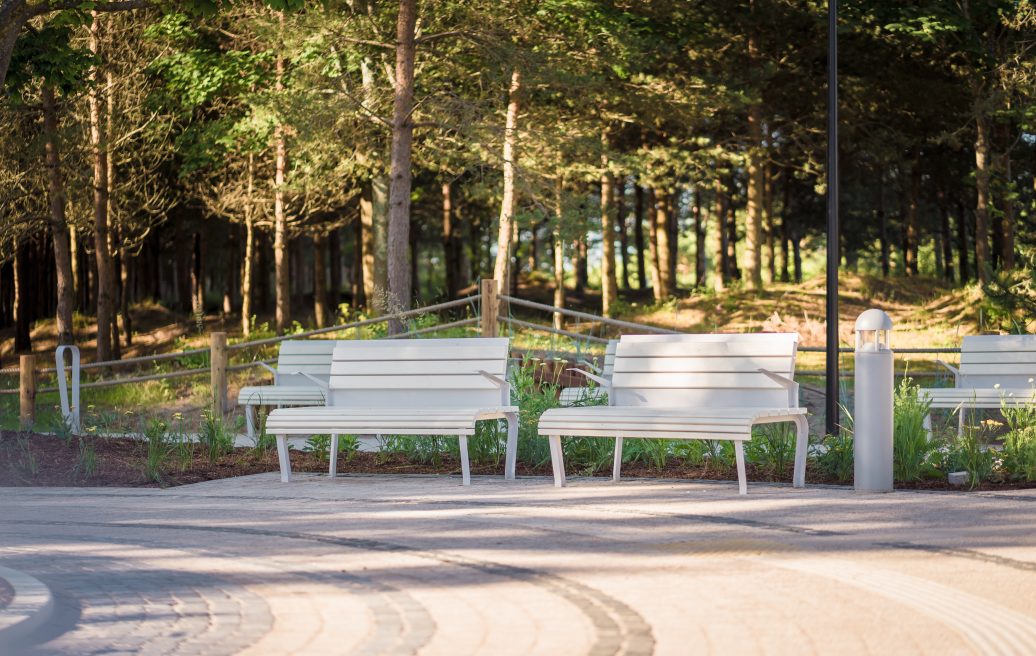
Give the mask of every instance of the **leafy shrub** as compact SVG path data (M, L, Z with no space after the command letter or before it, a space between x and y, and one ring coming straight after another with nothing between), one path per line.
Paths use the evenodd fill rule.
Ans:
M990 448L986 433L981 427L967 425L962 434L949 438L943 465L946 472L967 471L969 476L969 484L973 488L981 481L992 477L994 470L994 452Z
M234 431L226 423L223 417L210 410L205 411L202 416L203 421L200 427L199 442L206 450L210 464L231 452L234 446Z
M1010 480L1027 482L1036 480L1036 405L1014 405L1009 403L1007 397L1001 400L1001 408L1008 430L1003 439L1002 468L1006 478Z
M166 433L168 426L166 422L156 417L152 417L146 420L143 432L146 445L146 455L145 474L148 480L158 483L162 483L162 468L166 459L172 451L172 447Z
M753 439L746 444L746 457L750 462L765 467L772 476L783 476L787 469L794 461L795 452L796 432L793 426L786 423L760 425L753 428Z
M920 480L924 477L937 474L937 455L939 451L940 443L938 439L930 438L924 426L925 418L929 413L931 405L931 399L919 395L920 386L908 377L904 377L896 388L894 395L893 449L894 453L893 466L894 480L908 482Z
M851 412L843 406L844 423L839 426L839 432L835 435L828 435L822 438L818 449L819 453L816 460L817 467L824 475L840 482L850 482L854 476L854 421Z
M89 477L93 475L96 470L97 460L95 449L92 445L81 437L78 440L78 457L75 469L85 477Z

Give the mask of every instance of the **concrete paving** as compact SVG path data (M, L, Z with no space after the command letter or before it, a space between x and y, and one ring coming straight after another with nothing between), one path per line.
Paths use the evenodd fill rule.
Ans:
M449 477L300 475L287 486L268 474L170 489L0 489L0 565L24 572L46 583L54 593L54 610L44 626L18 644L0 644L2 654L600 654L971 654L1036 654L1036 490L1007 493L901 493L861 496L841 488L750 485L748 497L739 497L733 483L579 480L559 491L540 478L509 482L477 476L469 489Z

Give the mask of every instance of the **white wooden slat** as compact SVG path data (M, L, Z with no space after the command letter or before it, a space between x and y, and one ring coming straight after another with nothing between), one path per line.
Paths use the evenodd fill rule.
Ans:
M1029 363L1005 362L990 364L962 364L960 368L961 374L969 376L1036 376L1036 364ZM1012 357L1021 354L1011 354Z
M570 414L559 412L553 412L542 415L538 425L562 423L569 423L578 424L586 422L599 423L611 422L625 424L635 423L654 426L699 424L738 426L751 422L753 417L749 415L734 417L710 417L678 416L648 417L629 414L591 413Z
M608 430L620 432L630 431L686 432L692 430L698 432L715 433L735 433L750 430L751 422L744 421L734 424L713 424L697 422L685 422L681 424L646 422L620 422L610 421L589 422L581 424L577 422L546 422L540 421L539 428L540 434L548 434L557 429L570 430L576 432L583 430Z
M543 432L539 433L542 438L551 435L555 435L571 437L598 437L613 438L618 437L619 432L623 438L671 439L690 440L694 439L707 440L751 440L750 431L739 433L707 433L692 431L676 432L632 431L588 430L582 430L575 432L565 429L560 429L550 433Z
M336 361L331 369L332 375L341 376L348 375L357 376L376 375L393 376L456 375L479 375L480 369L503 378L506 372L506 360L500 358L477 360L408 360L404 361L388 360L377 361L367 360Z
M278 373L282 375L300 372L309 373L317 377L322 377L325 381L330 374L331 366L330 361L322 364L295 364L283 365L278 367Z
M418 375L408 376L394 375L380 376L372 375L366 376L332 375L330 382L332 388L338 390L426 390L430 389L445 390L499 390L498 386L492 381L478 374L472 375Z
M960 361L962 367L972 364L994 364L1003 363L1026 364L1036 365L1036 355L1036 351L962 351ZM1035 365L1031 368L1036 369Z
M329 369L332 358L331 352L323 354L281 354L278 360L278 367L282 368L286 366L299 365L322 365Z
M480 339L466 339L467 346L437 344L438 340L420 340L403 343L397 342L343 342L335 349L334 361L351 360L477 360L506 358L508 354L507 340L479 338Z
M791 356L797 347L798 335L794 333L760 333L729 335L720 334L643 336L637 335L623 336L617 349L617 357L676 357L693 355L699 357L787 356Z
M1036 335L984 335L980 336L967 336L962 339L962 353L971 352L987 352L1036 351Z
M268 419L266 429L268 434L299 435L306 435L330 433L348 434L415 435L423 436L438 435L454 436L459 435L473 436L476 430L472 427L424 428L417 429L406 427L398 427L386 425L345 425L331 423L306 427L300 427L296 425L278 425L270 428Z
M645 389L700 389L779 390L784 392L785 388L770 378L760 373L692 373L670 372L646 373L624 373L617 370L612 381L614 388Z
M793 375L794 364L788 354L778 356L746 356L726 358L708 357L663 357L659 358L639 357L629 357L619 358L615 365L615 372L628 373L641 372L736 373L758 373L758 369L762 368L786 376Z

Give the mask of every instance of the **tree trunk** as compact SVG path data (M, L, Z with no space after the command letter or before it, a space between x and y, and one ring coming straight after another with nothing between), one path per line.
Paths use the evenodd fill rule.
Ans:
M564 265L565 260L564 253L564 244L562 228L563 218L563 178L560 171L556 174L554 196L555 209L554 242L554 293L553 306L560 308L565 308ZM553 318L554 328L560 330L564 328L564 315L555 312Z
M275 326L278 334L282 334L291 326L291 305L289 256L287 238L287 223L284 204L284 190L287 161L285 137L279 118L274 130L275 167L274 176L274 248L275 286ZM275 89L279 94L284 91L285 60L279 48L275 63ZM282 11L279 16L279 27L281 36L284 30L284 16Z
M785 168L783 178L783 189L780 230L781 236L780 263L780 281L786 283L790 281L789 269L790 213L790 207L792 175L791 169Z
M410 198L412 182L411 161L412 153L414 86L414 71L416 50L415 29L417 14L416 0L400 0L397 21L396 59L393 104L387 251L390 312L410 309L412 284L409 258L410 232ZM402 333L403 327L399 320L391 320L389 324L389 334Z
M695 237L695 286L698 290L705 286L706 266L706 239L705 210L702 205L702 188L700 184L694 188L693 214Z
M192 309L196 322L204 313L204 281L202 276L203 268L203 262L202 243L200 231L197 231L193 234L192 245L191 291L192 303Z
M721 177L717 177L715 182L716 194L716 242L717 250L714 262L714 291L721 292L725 290L729 275L728 256L728 232L726 228L726 221L728 198L725 183Z
M615 267L615 223L612 204L613 198L613 180L612 175L608 169L609 163L607 152L607 135L603 130L601 135L602 149L601 163L603 172L601 177L600 198L601 203L602 255L601 274L602 296L602 315L611 318L617 298L617 281Z
M887 278L890 274L890 248L888 234L888 220L885 202L885 171L883 166L879 174L879 187L877 217L879 224L879 238L882 275Z
M30 273L31 269L29 244L24 241L15 247L15 252L13 266L13 277L14 297L13 302L15 318L15 330L14 349L16 353L32 353L31 330L31 315L30 306L33 296L29 293L30 283Z
M498 230L498 247L494 269L494 278L502 290L511 290L511 261L514 247L512 236L514 231L513 218L515 207L514 170L517 141L517 122L520 105L519 98L522 88L521 72L515 67L511 75L505 124L502 167L503 171L503 193Z
M634 242L637 260L638 290L644 290L648 285L646 270L645 253L644 224L644 188L638 184L635 187Z
M1011 126L1005 123L1001 125L1001 138L1002 150L1000 158L1000 170L1002 177L1001 203L1002 211L1002 230L1000 248L1001 267L1008 270L1014 269L1016 265L1015 250L1016 216L1015 196L1013 192L1012 175L1012 164L1010 151L1011 145Z
M441 186L442 199L443 241L446 292L448 300L458 298L460 289L459 280L459 241L454 223L454 214L452 204L452 186L450 182L443 182Z
M630 290L629 263L629 256L628 251L629 243L627 225L626 190L626 177L619 177L614 188L615 193L616 215L616 226L619 238L620 262L622 269L621 281L623 290Z
M46 83L41 87L44 115L45 157L48 179L49 218L55 259L57 303L56 315L57 343L63 345L74 343L73 326L74 284L68 225L66 221L64 183L60 168L60 159L58 137L58 117L53 87Z
M672 295L671 264L671 251L670 244L671 240L670 219L668 208L668 193L661 189L654 189L654 238L656 245L654 260L656 264L657 274L659 285L656 294L656 300L662 300L668 298Z
M775 223L773 209L773 176L771 168L768 164L764 166L765 176L765 194L764 211L766 228L765 230L768 258L767 260L769 277L768 281L772 283L777 281L777 272L776 249L775 241L776 237Z
M905 272L907 276L916 276L919 272L918 256L919 244L919 212L921 173L919 160L914 159L911 163L908 185L904 243L904 254Z
M942 260L944 265L943 274L948 282L953 282L954 278L954 273L952 263L952 239L949 215L949 209L945 192L939 189L937 196L940 219L940 238L942 250Z
M358 309L367 305L366 286L368 276L364 224L361 215L356 218L353 227L354 246L353 251L353 275L351 283L352 308ZM361 198L361 209L363 202Z
M646 205L648 229L647 237L651 282L654 300L657 302L663 300L661 274L659 263L658 242L658 234L659 230L657 212L655 206L657 202L654 190L649 188L646 195Z
M750 146L748 154L747 179L747 209L745 227L745 258L743 279L747 290L757 290L762 288L762 243L763 207L765 191L765 182L762 119L762 107L758 104L753 104L748 111L748 123Z
M966 210L963 201L958 199L957 204L957 235L958 257L958 270L960 283L963 285L968 283L970 276L968 262L967 219Z
M246 204L244 210L245 236L245 244L241 277L241 293L242 297L241 312L241 324L243 335L247 338L251 333L253 309L252 299L253 277L253 269L255 257L255 234L253 197L254 185L254 156L251 152L248 156L247 177L247 191Z
M314 292L314 320L316 328L322 328L328 325L327 290L327 235L322 233L314 236L313 240L314 252L313 266Z
M100 94L101 80L97 66L91 70L92 85L88 98L90 125L90 138L93 155L93 199L95 255L97 268L97 361L103 361L112 359L112 337L115 307L114 290L115 285L112 260L109 247L108 222L108 196L109 190L107 140ZM88 46L95 57L99 56L101 26L98 12L93 12Z
M738 240L736 216L736 209L731 199L728 203L727 208L727 231L728 235L727 242L727 258L728 274L731 279L740 280L742 277L741 271L738 266L736 248L736 244Z
M990 207L990 137L989 119L981 112L976 118L976 134L975 149L977 202L976 200L975 249L975 263L979 281L983 284L988 282Z
M328 253L329 277L328 304L330 315L330 320L337 320L341 301L342 271L341 232L339 228L335 228L328 234Z

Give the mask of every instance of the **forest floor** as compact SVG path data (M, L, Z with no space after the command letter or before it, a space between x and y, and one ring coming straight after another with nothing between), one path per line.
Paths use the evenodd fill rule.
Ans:
M276 449L236 448L212 458L198 445L184 458L170 451L149 470L149 448L145 440L104 436L59 436L0 430L0 487L72 486L77 487L167 487L279 470ZM405 454L356 451L339 453L337 469L340 475L396 474L460 476L460 460L445 453L437 463L418 463L407 459ZM621 474L625 478L736 481L736 469L721 463L691 464L678 457L671 457L660 467L638 462L624 463ZM292 471L326 473L329 463L326 453L292 449L291 454ZM774 471L772 467L748 463L745 468L750 482L791 482L791 464L783 471ZM951 486L942 478L897 484L898 489L936 489L955 490L972 489ZM852 482L838 480L811 466L807 468L807 484L847 485ZM982 482L974 490L1034 489L1036 483ZM516 469L519 476L552 476L549 462L535 467L519 462ZM472 463L471 470L473 475L502 475L503 462ZM600 476L606 473L568 466L569 476Z

